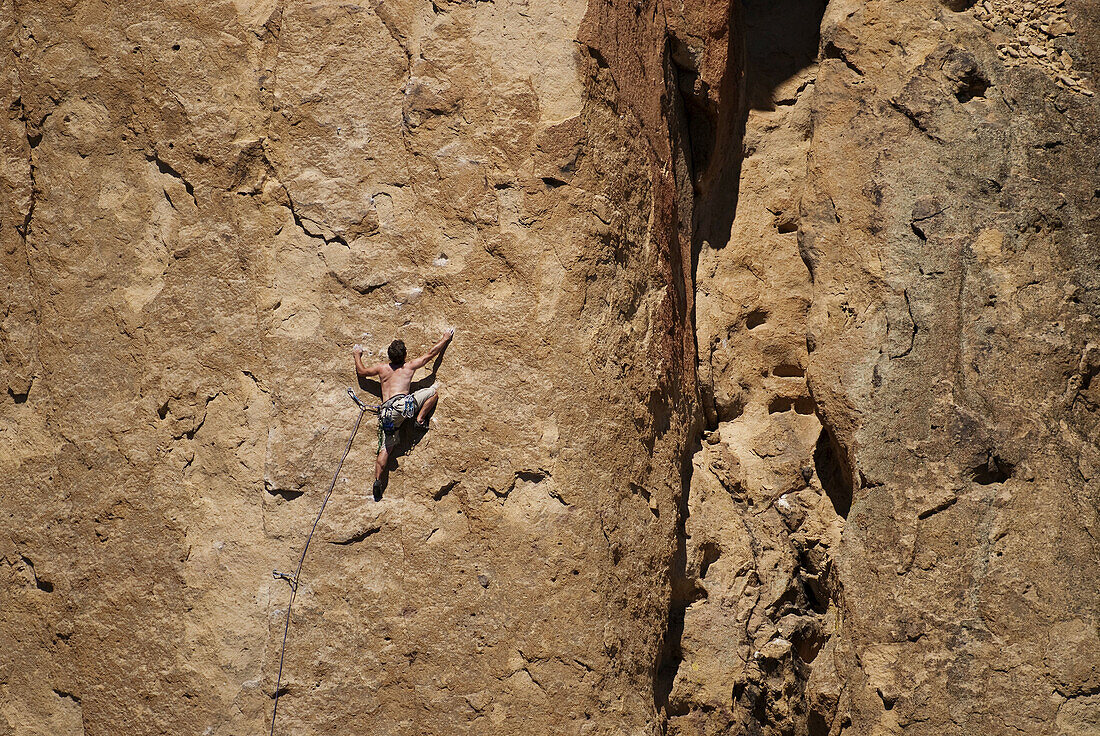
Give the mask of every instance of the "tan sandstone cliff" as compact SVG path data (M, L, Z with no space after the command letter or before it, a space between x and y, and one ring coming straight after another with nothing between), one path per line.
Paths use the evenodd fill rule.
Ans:
M435 374L442 399L429 433L403 445L382 503L370 500L375 430L368 414L309 550L289 632L278 734L684 736L730 734L1100 734L1100 382L1100 102L1100 9L1086 0L661 1L81 2L1 2L3 123L0 127L0 515L0 734L266 734L289 590L270 570L293 568L353 423L351 344L380 349L395 335L424 350L451 324L459 331Z

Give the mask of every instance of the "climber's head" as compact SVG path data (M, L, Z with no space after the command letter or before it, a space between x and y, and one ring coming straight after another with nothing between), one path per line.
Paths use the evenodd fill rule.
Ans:
M396 338L389 346L387 352L391 364L400 365L404 364L406 357L406 347L402 340Z

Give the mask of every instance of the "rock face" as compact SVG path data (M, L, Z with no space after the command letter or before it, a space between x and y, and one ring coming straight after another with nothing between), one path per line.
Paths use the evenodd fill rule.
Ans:
M709 432L696 455L688 507L680 662L670 693L670 732L686 734L1093 733L1100 731L1097 686L1097 406L1092 395L1098 337L1097 110L1090 87L1100 29L1092 5L1065 3L955 5L835 2L744 3L749 97L739 200L729 245L701 255L698 279L700 379ZM804 52L806 23L821 31Z
M1100 12L1085 0L965 3L822 0L645 2L269 2L3 4L0 224L2 397L0 401L0 582L0 734L239 734L268 730L289 588L269 571L293 569L357 415L347 396L353 342L379 352L394 335L423 350L450 324L459 334L433 373L442 398L430 432L403 442L382 503L369 499L376 429L367 414L312 543L294 605L277 733L466 734L1088 734L1100 732L1100 550L1097 540L1100 499L1100 190L1098 181Z
M822 670L820 697L839 688L841 721L850 720L853 731L1088 733L1100 726L1095 649L1100 573L1097 542L1097 409L1092 388L1100 306L1096 299L1100 258L1096 167L1100 112L1088 89L1064 87L1044 61L1004 65L995 50L1012 28L1002 21L992 33L980 25L977 7L958 14L928 6L921 15L884 4L830 4L823 27L824 60L816 87L814 132L799 242L816 281L807 337L812 348L809 384L853 488L853 503L837 559L842 606L837 636L824 651L836 674ZM1100 27L1094 5L1066 2L1064 8L1074 35L1052 33L1051 46L1094 74ZM1061 3L1034 3L1044 11L1063 12Z

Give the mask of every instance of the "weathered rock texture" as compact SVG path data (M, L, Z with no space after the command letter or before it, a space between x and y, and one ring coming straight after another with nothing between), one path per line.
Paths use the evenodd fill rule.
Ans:
M0 510L7 522L0 538L0 734L245 734L268 730L288 588L270 568L292 569L356 415L345 394L355 341L379 351L394 334L423 350L450 324L460 331L435 372L443 398L429 434L403 444L382 503L369 500L375 432L368 415L313 542L295 607L277 722L279 733L464 734L1088 734L1100 732L1100 449L1100 150L1100 108L1094 96L1100 13L1091 2L765 0L448 2L18 3L0 3L4 115L0 129L0 383Z
M695 457L680 602L685 608L679 667L669 697L670 731L683 734L1100 733L1097 508L1098 356L1098 114L1091 87L1100 43L1097 10L1086 3L971 4L835 2L745 3L748 107L739 201L729 244L700 257L698 325L701 389L710 432ZM822 30L806 53L806 23Z
M1043 63L1002 64L994 49L1015 30L1002 22L992 34L978 23L975 8L958 14L931 4L830 3L823 27L824 56L816 87L813 139L799 242L816 283L809 322L810 387L855 493L838 560L839 633L824 651L817 698L839 697L838 727L849 720L855 732L960 733L1090 733L1100 727L1100 672L1096 652L1100 590L1098 428L1094 385L1100 304L1100 196L1096 195L1100 110L1091 96L1058 86ZM1067 17L1076 33L1053 39L1079 68L1095 72L1100 44L1100 17L1094 4L1066 2Z

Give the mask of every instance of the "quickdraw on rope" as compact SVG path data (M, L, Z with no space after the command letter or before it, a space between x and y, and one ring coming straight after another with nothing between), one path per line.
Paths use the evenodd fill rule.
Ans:
M300 582L301 572L311 540L339 477L342 466L350 450L364 414L369 410L377 411L378 407L369 407L362 402L350 387L346 391L360 410L329 487L322 502L320 509L307 537L295 572L291 574L276 570L272 571L273 578L284 580L290 585L291 595L286 611L286 619L282 641L276 686L274 692L274 703L271 726L270 736L275 734L276 719L287 640L291 621L291 610Z

